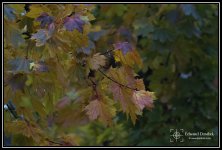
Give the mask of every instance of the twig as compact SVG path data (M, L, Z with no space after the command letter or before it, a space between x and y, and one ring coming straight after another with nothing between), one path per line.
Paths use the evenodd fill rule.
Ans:
M92 83L93 90L96 92L96 97L99 98L99 95L96 88L97 84L91 79L89 78L91 77L88 78Z
M109 50L103 53L100 54L103 55L104 55L113 51L117 49L111 49L113 50Z
M103 72L99 69L97 70L107 78L117 84L121 86L129 89L138 91L138 89L137 88L133 88L123 84L116 81L110 77L108 76Z
M61 143L57 142L47 139L46 139L48 142L60 145L64 145Z

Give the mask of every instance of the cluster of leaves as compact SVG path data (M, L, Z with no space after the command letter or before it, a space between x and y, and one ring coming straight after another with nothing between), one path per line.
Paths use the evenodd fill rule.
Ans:
M143 62L143 66L139 73L145 80L146 89L153 91L157 94L158 100L155 109L151 112L145 111L143 115L136 124L136 126L132 126L128 121L124 123L123 128L128 134L123 137L129 139L123 144L134 146L173 146L177 145L182 146L213 146L218 145L218 65L218 5L216 4L120 4L116 5L99 5L94 12L99 24L105 24L107 28L118 34L118 39L124 40L135 44L139 53L141 54ZM190 132L199 132L197 131L209 132L213 131L215 135L212 140L186 140L182 143L169 143L170 133L170 129L183 129ZM95 132L89 129L87 131L93 132L92 137L100 137L104 132ZM121 113L118 116L119 123L126 119ZM113 139L108 145L114 145L118 139ZM111 138L105 137L103 142ZM122 139L121 132L118 136ZM116 39L109 38L111 41ZM100 46L103 46L101 42Z
M136 72L142 69L142 60L136 49L135 41L129 41L124 39L118 38L120 32L115 29L111 29L107 30L107 26L102 22L98 25L97 18L92 14L96 5L86 4L4 4L4 107L6 111L4 114L4 133L12 138L12 145L48 145L61 146L78 145L80 140L74 132L79 126L86 125L92 121L97 120L108 126L115 126L117 122L116 119L116 112L123 112L132 119L134 125L138 115L142 115L144 108L153 109L155 97L154 93L146 90L143 80ZM122 128L117 125L116 129Z

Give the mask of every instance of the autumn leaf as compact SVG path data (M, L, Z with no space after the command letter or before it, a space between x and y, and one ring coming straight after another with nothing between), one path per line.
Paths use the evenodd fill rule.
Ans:
M31 18L37 18L43 11L44 13L44 10L42 6L38 4L32 4L30 7L30 11L25 15Z
M54 18L53 17L48 15L48 13L44 13L46 12L42 13L41 15L36 18L36 22L37 21L41 22L41 25L40 25L42 28L46 26L47 25L51 24L54 20Z
M89 67L94 70L98 70L101 66L105 66L106 62L106 57L105 56L100 54L101 53L98 53L94 54L92 58L89 59L88 64L89 62Z
M142 61L141 58L138 53L138 52L134 50L130 51L124 55L122 51L120 50L115 50L114 53L114 58L116 62L120 62L125 65L129 66L134 67L135 65L140 67L141 69L142 65Z
M140 110L142 111L145 107L149 109L153 108L153 101L155 98L154 92L144 91L146 90L142 90L138 91L134 91L133 94L133 101Z
M16 120L6 124L7 128L7 131L14 134L22 134L27 137L30 138L31 138L36 142L38 143L42 141L46 135L44 135L44 133L38 126L33 123L24 121Z
M67 29L65 30L72 31L75 29L76 29L80 32L82 33L83 31L83 25L86 23L79 17L81 16L79 16L75 15L77 16L67 17L65 18L64 23L64 27Z
M38 29L38 32L32 35L31 39L34 39L36 42L36 46L39 47L45 45L46 41L52 36L49 34L49 31L44 29L40 29L39 31Z
M24 72L26 73L30 72L29 68L31 60L30 60L23 58L18 57L12 60L8 60L10 61L8 63L10 67L12 72L15 73L20 73Z
M134 79L134 75L132 70L130 67L124 66L126 67L116 68L111 68L109 72L108 71L108 76L117 82L114 82L110 81L109 85L109 89L113 95L114 100L119 100L123 111L124 112L128 115L130 115L132 121L135 125L136 118L137 120L136 114L139 110L139 109L135 104L133 101L132 96L133 98L133 91L137 89L140 89L145 88L140 84L144 84L143 83L140 79L139 81Z
M132 45L127 42L122 42L114 44L114 48L117 50L121 50L125 56L128 52L129 52L133 50L133 49Z
M111 107L106 104L99 99L94 99L96 100L93 100L86 106L84 110L85 110L87 115L88 115L90 120L96 120L98 118L104 123L110 125L112 124L112 117L114 116L115 112L115 110L111 109Z
M4 18L5 16L8 20L13 21L16 19L15 12L15 10L8 5L4 5Z

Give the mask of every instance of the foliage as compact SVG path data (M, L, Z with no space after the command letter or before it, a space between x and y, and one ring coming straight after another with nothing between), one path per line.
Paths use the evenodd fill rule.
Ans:
M4 102L10 108L16 108L4 113L4 133L12 138L12 145L79 145L118 146L214 146L218 144L218 51L218 4L212 4L88 4L31 4L28 11L23 9L28 7L22 4L6 4L4 10ZM214 131L215 135L213 140L186 141L182 143L169 143L170 128L177 129L183 128L188 131ZM149 111L143 108L154 109ZM127 119L129 116L132 122ZM157 97L158 101L153 101Z
M70 131L87 124L91 121L97 120L101 122L106 126L118 126L115 121L116 112L122 111L127 114L135 125L138 114L142 116L142 112L145 107L150 109L154 106L153 101L155 98L154 93L145 90L143 80L136 79L137 75L135 71L142 67L142 62L134 44L128 41L116 40L110 43L109 37L103 43L104 48L99 46L101 35L98 35L94 32L102 32L103 25L96 25L92 22L96 19L92 13L94 9L95 5L77 4L32 4L28 6L21 4L5 4L4 9L5 13L4 18L4 80L4 99L5 109L10 113L5 113L4 122L4 132L8 135L12 135L12 145L38 145L74 146L78 145L78 137L74 132ZM28 143L21 141L17 138L19 135L23 138L27 139ZM111 33L106 33L108 37Z
M218 31L218 4L212 4L127 4L125 5L99 5L95 11L95 17L101 21L97 23L106 25L107 29L117 29L118 38L134 42L143 60L143 68L138 72L139 76L144 78L145 86L146 89L155 92L158 99L155 104L155 108L150 112L145 110L144 114L134 126L126 120L123 127L128 134L124 138L128 139L126 146L176 146L214 146L218 145L218 80ZM186 141L182 143L170 143L170 129L183 129L187 131L194 132L200 131L205 132L209 132L213 131L216 134L212 140L202 140ZM125 120L125 117L120 113L118 118L118 122ZM96 133L96 137L102 135L104 132ZM108 145L115 144L115 140Z

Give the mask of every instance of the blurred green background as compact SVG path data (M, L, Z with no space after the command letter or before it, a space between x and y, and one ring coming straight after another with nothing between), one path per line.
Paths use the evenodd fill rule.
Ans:
M143 116L138 119L135 126L128 120L125 115L120 113L115 120L117 124L110 128L105 127L97 121L76 130L76 133L82 137L81 145L116 146L214 146L218 145L218 63L218 4L114 4L110 5L97 5L93 13L96 19L93 24L101 24L104 31L109 30L109 39L112 44L112 35L117 34L119 37L113 37L113 40L122 40L135 43L137 48L143 59L144 65L142 70L138 70L139 76L144 78L146 89L156 92L158 98L155 102L155 108L151 111L144 111ZM214 132L214 137L210 140L186 140L183 142L170 142L170 129L183 129L189 132ZM97 41L97 47L104 46L103 37ZM98 36L104 34L100 32Z

